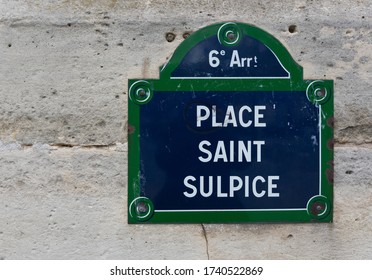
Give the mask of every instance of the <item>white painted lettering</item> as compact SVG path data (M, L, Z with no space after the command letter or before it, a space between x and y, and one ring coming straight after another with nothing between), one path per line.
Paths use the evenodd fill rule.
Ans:
M184 180L184 185L189 190L182 192L188 198L193 198L199 195L205 198L214 196L218 198L229 198L236 197L239 193L240 196L249 197L251 193L255 198L270 197L275 198L280 197L280 193L277 190L278 187L277 182L279 181L280 177L276 175L269 176L265 178L259 175L254 177L250 180L251 176L246 176L242 177L238 176L230 176L222 181L222 176L199 176L197 179L193 176L187 176Z
M199 144L199 151L203 154L198 157L199 161L206 163L211 161L213 157L213 162L262 162L262 148L265 144L265 141L259 140L253 141L253 148L252 145L252 141L244 141L240 140L236 142L232 140L225 142L223 140L219 140L216 144L212 144L212 143L206 140L202 140ZM252 154L256 151L256 156L255 160L252 160Z
M245 197L249 197L249 176L245 176Z
M217 197L228 197L228 194L227 193L223 193L221 188L222 188L221 180L221 176L217 176Z
M251 107L247 105L242 105L239 109L229 104L226 108L225 114L223 119L221 118L217 121L217 105L212 105L212 114L210 111L209 107L202 105L197 105L196 110L196 126L201 127L204 122L210 118L212 127L226 127L231 126L236 127L240 126L245 128L254 125L254 127L266 127L266 124L263 119L264 117L263 110L267 110L265 105L258 105L254 106L253 111ZM220 117L223 114L219 114Z
M197 110L196 119L197 123L196 125L197 127L201 127L201 122L206 120L208 119L210 115L210 111L208 107L203 105L197 105ZM203 115L202 116L202 112L203 110L205 114Z
M253 179L252 184L252 190L254 195L259 198L264 196L266 192L267 191L263 190L259 193L257 191L257 181L259 180L263 183L265 183L265 179L261 176L257 176Z
M235 127L237 127L237 123L235 115L234 108L233 106L229 105L227 108L227 109L223 125L223 127L227 127L229 125L227 124L231 124Z
M239 124L243 127L249 127L252 123L251 119L246 122L245 123L243 119L243 115L244 111L246 111L250 113L251 111L252 113L252 109L249 106L245 105L241 107L239 111Z
M259 113L260 110L266 110L266 106L262 105L264 106L255 106L254 108L255 112L254 116L255 115L254 119L255 125L253 126L258 127L266 127L266 123L262 123L261 124L260 119L262 119L264 115Z
M220 158L221 160L222 158L223 162L228 162L225 146L223 141L218 141L216 148L215 155L213 161L216 162L218 162Z
M234 149L234 145L235 147L234 142L235 141L230 141L230 156L229 160L230 162L234 162L234 154L235 156Z
M256 147L257 153L257 162L261 162L261 146L264 145L265 145L265 141L253 141L253 144L256 145L257 149Z
M240 57L238 50L233 50L232 55L230 61L230 67L236 67L240 68L245 67L249 68L253 66L253 67L257 67L257 58L256 56L252 57ZM254 65L251 64L253 63L250 63L254 61Z
M250 63L252 60L252 58L247 58L247 65L245 66L250 67L251 67Z
M212 195L213 191L213 176L209 176L208 192L206 194L204 187L204 176L200 176L200 194L204 197L208 197Z
M192 176L188 176L186 177L185 177L184 181L184 185L188 188L189 188L193 191L190 193L186 192L186 191L182 193L186 196L186 197L191 198L196 196L197 192L197 188L193 185L189 183L190 179L192 181L196 181L196 178Z
M244 141L238 141L238 162L243 162L243 155L245 159L245 162L251 162L251 141L247 141L247 145L244 145Z
M212 108L212 127L222 127L222 123L218 123L216 120L217 114L217 110L216 105L213 105Z
M232 56L230 62L230 67L234 67L235 64L237 67L241 67L239 54L237 50L233 50Z
M229 191L230 197L234 197L234 193L242 188L243 184L243 182L241 178L237 176L230 176L230 180L229 185L230 186ZM239 184L235 185L235 183L236 182Z
M277 184L275 184L274 185L273 180L278 180L281 178L278 176L268 176L268 197L278 197L281 195L278 193L274 193L273 190L277 188Z
M204 148L205 144L207 146L211 146L211 143L209 142L210 141L204 140L199 143L199 150L207 155L206 159L201 156L198 157L198 159L202 162L209 162L212 158L212 153L208 150Z

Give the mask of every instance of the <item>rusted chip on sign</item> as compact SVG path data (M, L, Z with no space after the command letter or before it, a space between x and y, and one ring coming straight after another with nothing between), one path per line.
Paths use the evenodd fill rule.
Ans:
M316 202L312 205L311 209L311 213L315 216L317 216L321 213L325 211L326 207L326 205L324 203L320 202Z
M334 148L334 139L330 139L327 141L327 145L328 149L333 150Z
M135 127L132 125L128 125L128 134L133 134L135 131Z
M334 128L334 117L331 117L327 119L327 125L332 128Z
M326 175L328 182L332 183L333 185L334 179L334 165L333 160L326 163L330 166L329 167L326 171Z

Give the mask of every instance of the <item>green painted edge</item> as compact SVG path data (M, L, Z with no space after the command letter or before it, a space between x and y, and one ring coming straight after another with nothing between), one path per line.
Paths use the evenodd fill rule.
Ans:
M203 91L207 90L214 91L265 91L269 90L282 91L297 91L306 92L308 85L317 80L302 80L303 75L302 67L297 64L282 44L271 35L256 27L247 24L237 23L244 33L255 38L271 48L277 55L285 68L291 73L291 79L241 79L237 80L225 79L210 79L206 80L190 79L184 80L170 79L170 74L178 65L186 53L195 45L209 36L215 35L221 24L216 24L202 29L194 33L177 48L173 56L167 64L161 71L159 80L155 79L146 80L154 92L159 91ZM279 210L269 211L236 211L196 212L155 212L151 219L147 221L138 221L135 217L131 217L128 210L128 224L137 224L178 223L238 223L261 222L299 223L314 222L333 222L333 209L331 209L330 214L321 219L313 219L306 210L284 211ZM322 80L331 95L328 101L323 105L313 104L320 107L321 123L321 181L321 194L329 199L333 208L333 116L334 112L333 91L333 80ZM128 97L128 209L131 201L140 196L140 117L140 106ZM128 90L133 83L139 80L131 78L128 83Z
M290 80L297 80L303 78L303 70L301 66L297 64L283 44L272 35L257 27L256 26L238 22L234 22L241 30L243 35L249 36L261 42L271 49L277 56L282 65L292 74ZM196 45L207 38L213 36L217 36L218 29L225 23L219 23L201 29L193 33L184 41L178 46L170 60L163 67L160 72L160 79L162 80L171 77L171 74L181 62L185 55Z
M140 106L138 105L128 98L128 186L127 184L128 192L128 203L127 207L128 211L128 222L132 223L137 220L130 216L129 212L130 202L136 198L140 196L139 171L140 173L140 141L139 137L140 125ZM132 83L129 83L129 88Z

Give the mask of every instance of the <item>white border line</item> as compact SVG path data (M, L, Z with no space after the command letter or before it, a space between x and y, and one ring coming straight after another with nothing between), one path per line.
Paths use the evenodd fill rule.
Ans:
M287 209L202 209L182 210L156 210L153 212L234 212L234 211L238 212L242 212L261 211L291 211L304 210L308 210L305 208L291 208Z
M286 209L203 209L181 210L154 210L154 212L160 212L158 213L167 212L235 212L242 212L263 211L293 211L306 210L307 212L307 208L288 208ZM318 119L319 135L319 145L318 143L319 151L319 193L318 195L322 196L321 191L321 166L322 168L321 161L321 117L322 109L320 104L318 105L319 111L318 115L319 121ZM313 197L309 199L309 201L314 197L313 195ZM306 90L305 93L306 95Z
M290 77L170 77L171 80L189 79L195 79L199 80L203 79L224 79L228 80L237 79L243 80L252 79L282 79L287 80L285 79L290 79Z
M287 72L288 76L287 78L290 79L291 77L291 75L289 71L284 67L282 63L277 56L268 46L264 44L273 54L276 58L279 63L286 72Z
M321 152L321 145L322 141L321 134L321 124L322 108L320 104L318 105L319 111L319 117L318 115L319 121L318 125L319 127L319 145L318 143L319 149L319 195L323 195L321 193L321 173L322 169Z

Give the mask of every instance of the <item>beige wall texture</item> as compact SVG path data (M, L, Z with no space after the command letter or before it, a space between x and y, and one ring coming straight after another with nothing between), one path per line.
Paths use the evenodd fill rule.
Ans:
M255 1L209 0L165 1L75 0L26 0L14 1L0 0L0 259L372 259L372 25L372 6L370 0L353 1L311 0ZM272 34L286 46L296 61L304 66L304 79L333 79L335 84L335 135L334 222L330 224L241 224L127 225L127 78L158 78L158 69L184 39L183 35L211 24L226 21L238 21L253 24ZM173 41L165 35L170 31L176 36Z

